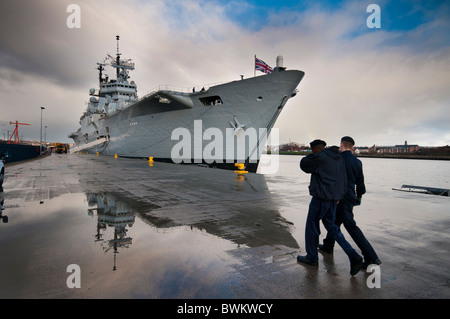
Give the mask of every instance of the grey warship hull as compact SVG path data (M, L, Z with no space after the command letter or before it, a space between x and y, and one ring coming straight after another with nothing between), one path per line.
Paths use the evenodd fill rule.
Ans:
M108 95L100 94L98 99L93 99L91 107L83 115L80 120L81 128L68 136L75 140L75 146L71 148L71 152L96 152L105 155L139 158L153 157L153 160L189 164L206 164L213 167L235 169L234 163L245 163L247 171L256 172L262 151L270 131L288 99L295 96L297 87L304 75L303 71L291 70L281 69L270 74L234 81L189 93L170 90L157 90L131 102L125 103L121 108L119 102L115 108L100 107L99 102L108 105Z

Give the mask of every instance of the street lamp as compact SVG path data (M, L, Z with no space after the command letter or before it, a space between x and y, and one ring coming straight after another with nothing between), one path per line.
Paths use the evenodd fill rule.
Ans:
M43 154L42 153L42 112L45 108L46 107L41 107L41 119L40 134L40 153L39 155Z

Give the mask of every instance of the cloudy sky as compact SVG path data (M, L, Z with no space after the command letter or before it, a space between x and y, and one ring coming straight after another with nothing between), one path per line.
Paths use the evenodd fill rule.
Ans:
M406 141L423 146L450 145L450 3L446 1L422 1L376 0L364 1L242 0L236 1L146 0L0 0L0 138L8 138L15 127L8 122L17 120L32 125L20 127L20 136L28 140L39 140L41 107L46 107L42 114L48 142L69 142L67 135L78 128L78 121L86 106L89 88L98 86L96 65L108 54L114 54L116 50L115 35L121 35L120 50L124 58L132 58L137 65L131 76L138 86L138 93L142 95L162 85L173 85L184 89L239 79L241 74L248 78L254 75L254 54L274 67L277 55L283 55L286 68L303 70L306 74L299 87L299 94L288 102L277 122L281 142L293 141L307 143L316 138L324 139L330 144L338 144L341 136L352 135L359 146L402 144ZM367 7L373 3L380 7L381 28L369 28ZM66 22L73 12L66 9L72 3L80 6L80 28L69 28Z

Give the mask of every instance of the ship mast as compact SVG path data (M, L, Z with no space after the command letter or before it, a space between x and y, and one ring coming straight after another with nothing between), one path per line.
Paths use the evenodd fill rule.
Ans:
M134 70L134 63L129 59L121 60L120 55L121 57L121 54L119 50L119 42L120 38L117 34L116 38L117 42L117 49L116 56L115 58L111 56L108 53L108 57L112 60L111 62L111 66L115 68L116 68L116 81L119 83L128 83L127 80L129 78L128 73L129 70Z
M116 56L108 54L104 61L101 63L97 63L98 67L97 67L100 85L98 97L101 98L97 101L91 101L95 104L90 105L94 109L105 110L108 114L108 110L115 111L124 108L127 103L134 101L138 98L136 94L137 90L134 82L129 83L128 80L130 78L129 71L134 70L134 64L131 59L122 59L119 44L120 37L117 34L116 39L117 42L116 47ZM105 68L107 65L116 69L116 78L108 81L109 78L107 74L103 75ZM90 94L94 95L94 90L90 89Z
M102 71L105 70L104 66L106 65L103 63L97 63L98 67L97 69L99 72L99 85L101 85L102 84L104 80L102 76Z
M119 42L120 38L118 34L116 37L117 45L116 62L117 66L120 66L120 56L121 54L119 52ZM119 77L120 69L118 68L116 68L116 72L117 80Z

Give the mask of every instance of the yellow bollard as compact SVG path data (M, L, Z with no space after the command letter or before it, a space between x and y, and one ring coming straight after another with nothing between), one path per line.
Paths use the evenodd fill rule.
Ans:
M235 163L235 166L239 169L234 171L236 173L240 176L244 175L242 174L246 174L249 172L245 170L244 169L244 164L242 163Z
M114 157L116 160L118 157L116 153Z

